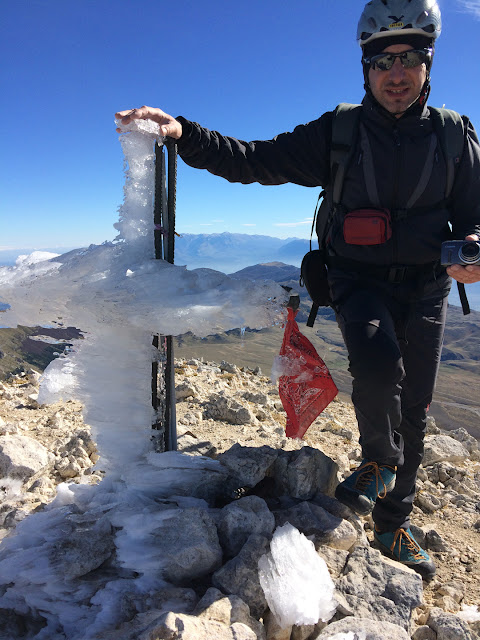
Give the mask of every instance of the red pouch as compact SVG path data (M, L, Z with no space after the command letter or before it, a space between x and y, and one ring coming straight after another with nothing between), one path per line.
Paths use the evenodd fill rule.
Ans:
M344 239L347 244L360 245L376 245L386 243L391 237L392 233L390 212L386 209L361 209L350 212L346 215L344 219L343 229Z
M297 312L288 307L288 317L280 354L286 361L286 373L279 378L279 394L287 415L286 430L286 436L292 438L302 438L310 425L335 397L338 391L326 365L317 353L310 341L301 333L295 320Z

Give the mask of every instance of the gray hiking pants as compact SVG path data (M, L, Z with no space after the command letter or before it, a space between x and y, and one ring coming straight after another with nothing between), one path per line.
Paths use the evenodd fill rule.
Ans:
M383 499L378 499L373 512L373 519L380 530L389 531L408 526L415 493L416 474L423 457L427 412L431 402L440 359L447 308L447 296L451 286L451 279L445 274L420 283L416 280L396 284L392 284L333 269L328 274L339 326L349 354L349 370L353 378L352 400L355 408L360 434L360 442L365 459L397 466L396 487Z

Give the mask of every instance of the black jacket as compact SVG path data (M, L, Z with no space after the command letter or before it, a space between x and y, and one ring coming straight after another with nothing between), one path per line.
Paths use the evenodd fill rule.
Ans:
M188 165L207 170L232 182L249 183L256 182L266 185L293 183L310 187L320 186L328 189L330 181L330 153L332 112L327 112L315 121L296 127L293 132L280 134L271 140L247 142L224 136L179 116L184 131L178 143L179 154ZM469 233L480 233L480 145L474 127L467 121L464 152L458 167L448 209L442 204L446 175L445 161L438 145L430 181L415 205L417 213L394 223L392 238L384 244L372 246L347 245L344 241L341 221L336 221L330 242L335 253L343 257L372 264L425 264L440 259L440 243L450 236L449 221L456 239L462 239ZM364 100L361 118L371 146L376 180L381 206L393 211L404 208L417 184L428 153L433 127L427 107L412 110L397 120L367 96ZM342 203L349 210L375 206L368 198L364 175L362 150L359 141L344 183Z

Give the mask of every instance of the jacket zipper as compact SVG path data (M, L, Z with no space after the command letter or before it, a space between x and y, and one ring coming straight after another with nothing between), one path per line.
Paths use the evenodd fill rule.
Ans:
M399 130L396 124L393 128L394 152L394 179L392 205L392 238L393 242L392 247L392 263L395 264L398 262L398 240L395 231L396 222L393 216L394 216L397 206L399 183L400 160L401 144Z

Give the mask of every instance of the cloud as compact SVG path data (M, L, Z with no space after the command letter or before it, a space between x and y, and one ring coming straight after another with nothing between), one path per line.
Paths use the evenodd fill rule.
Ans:
M458 0L458 4L467 12L471 13L480 20L480 0Z
M243 223L242 226L247 227L253 227L257 226L256 223Z

